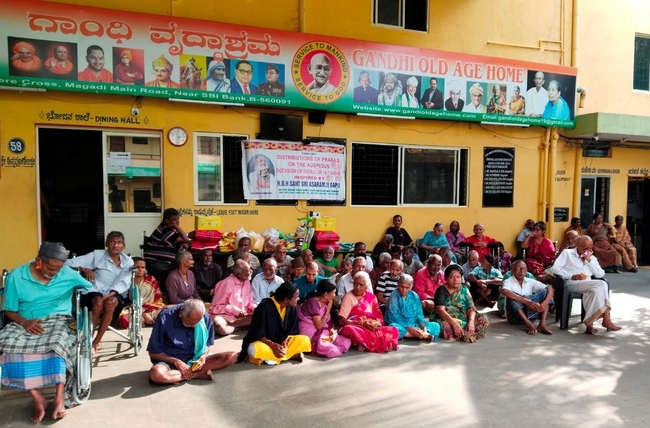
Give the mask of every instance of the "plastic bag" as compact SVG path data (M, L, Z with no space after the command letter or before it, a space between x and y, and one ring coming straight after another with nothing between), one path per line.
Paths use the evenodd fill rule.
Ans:
M256 252L262 252L264 249L265 242L265 238L257 233L253 231L251 231L248 236L251 240L251 251Z

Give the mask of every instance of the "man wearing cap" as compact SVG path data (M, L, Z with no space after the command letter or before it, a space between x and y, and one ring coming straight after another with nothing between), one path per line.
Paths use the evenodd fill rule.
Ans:
M486 106L482 104L483 92L484 92L483 88L481 84L477 82L472 85L468 91L471 99L471 102L464 107L463 112L480 113L486 113Z
M87 48L86 62L87 60L88 65L84 70L78 73L78 81L103 82L113 82L113 77L112 73L104 68L105 62L104 51L99 45L92 45Z
M36 50L34 46L27 42L22 41L15 44L12 49L14 54L11 58L11 67L16 71L28 73L35 73L41 69L42 61L36 54Z
M162 55L152 62L152 66L153 68L152 72L156 78L153 80L145 83L145 86L169 88L180 88L180 83L174 82L171 78L171 73L173 70L173 64Z
M72 316L72 298L75 287L91 288L92 284L81 277L77 272L63 265L68 257L68 252L61 243L43 242L34 260L13 270L6 279L3 309L10 323L0 331L0 363L3 367L2 374L2 384L7 387L28 390L33 398L34 409L31 421L36 423L42 420L48 404L39 389L56 384L53 405L52 419L59 419L66 416L64 390L66 372L73 373L75 360L76 331L68 326L74 322Z
M208 91L219 92L230 92L230 80L225 77L226 71L226 67L223 61L217 60L212 60L209 64L207 73L207 77L206 82Z
M283 84L278 81L280 74L279 68L273 64L267 64L266 69L266 82L259 85L258 89L259 95L278 96L285 96L285 88Z
M92 288L81 296L81 307L88 307L92 314L92 324L98 328L93 344L93 353L98 352L100 342L112 320L120 314L126 302L131 283L131 277L130 268L134 265L131 257L123 253L125 246L124 235L118 231L112 231L106 236L106 250L96 250L88 254L71 259L66 262L67 266L79 268L92 283Z

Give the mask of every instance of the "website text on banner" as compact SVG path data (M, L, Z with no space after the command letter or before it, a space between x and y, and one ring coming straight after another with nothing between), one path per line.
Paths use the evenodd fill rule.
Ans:
M0 0L3 24L0 28L0 86L165 98L350 113L436 119L566 127L574 127L577 69L569 67L385 44L173 17L150 15L47 2Z
M242 144L242 158L243 184L245 198L249 200L279 199L304 200L345 200L346 152L345 146L321 142L305 145L301 142L281 142L262 140L244 140Z

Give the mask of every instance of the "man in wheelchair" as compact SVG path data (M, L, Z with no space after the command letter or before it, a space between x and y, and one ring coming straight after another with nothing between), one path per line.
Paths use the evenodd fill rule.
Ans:
M73 374L75 365L75 346L77 338L76 328L72 316L72 297L76 287L90 289L92 284L81 277L78 272L63 265L68 257L68 252L61 243L44 242L39 249L37 257L32 261L13 270L7 277L5 287L5 296L3 308L10 323L0 331L0 362L3 366L2 375L2 384L8 387L30 391L34 404L32 422L37 423L43 419L48 403L39 390L46 386L57 385L53 403L52 419L62 419L66 414L65 403L68 390L66 383L66 372ZM73 376L67 376L69 383Z
M92 313L92 325L97 327L97 333L92 343L94 355L99 349L100 343L112 320L117 318L127 304L128 294L131 284L131 277L130 268L134 265L131 257L123 253L125 246L124 234L118 231L110 231L106 237L106 250L96 250L88 254L71 259L66 262L67 266L78 268L92 284L91 290L81 296L81 307L87 307Z

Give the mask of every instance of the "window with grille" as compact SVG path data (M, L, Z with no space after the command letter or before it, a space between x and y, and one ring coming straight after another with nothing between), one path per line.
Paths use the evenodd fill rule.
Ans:
M241 147L241 142L246 136L194 133L195 143L195 201L197 205L220 204L246 204L243 193L243 184L241 172L241 160L242 156Z
M373 24L390 26L404 29L424 32L428 32L428 16L429 0L373 0Z
M352 143L351 191L352 205L432 205L467 206L468 149L455 148L402 146L374 144Z
M641 90L650 91L650 37L637 36L635 37L634 58L633 83L633 89Z

